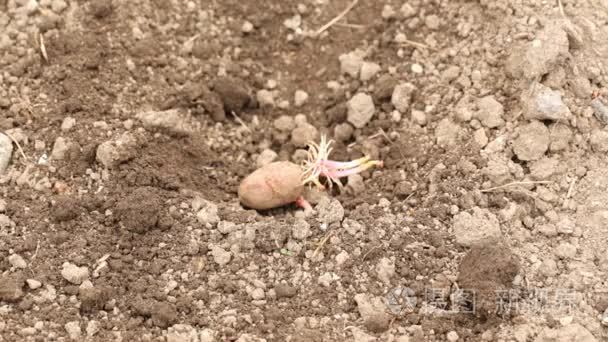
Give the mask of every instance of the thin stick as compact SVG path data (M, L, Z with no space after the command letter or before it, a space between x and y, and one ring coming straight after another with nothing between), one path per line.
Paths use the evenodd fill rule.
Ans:
M368 255L373 251L378 248L379 248L380 245L376 245L372 247L369 251L364 254L362 260L365 260Z
M432 48L425 44L406 39L404 40L403 41L404 45L410 45L421 48L430 50L434 51L436 50Z
M503 185L481 190L481 192L489 192L500 189L515 185L521 185L542 184L549 184L554 182L552 181L522 181L518 182L514 182L508 183Z
M233 111L231 111L231 113L234 117L236 121L240 123L247 131L251 132L250 128L246 125L242 119Z
M312 259L314 259L317 255L321 248L325 245L332 233L331 231L327 233L327 234L319 244L318 246L315 250L312 256Z
M48 63L48 57L44 41L44 37L43 37L42 33L39 33L40 51L42 56L47 63Z
M359 29L363 29L367 27L366 25L356 24L341 23L337 23L334 25L338 26L350 28Z
M11 139L13 143L15 143L21 155L24 159L25 161L29 162L29 160L25 154L23 150L18 142L12 135L5 131L3 133Z
M571 182L567 193L566 198L567 199L571 198L573 193L574 187L577 180L575 177Z
M346 9L337 16L335 17L326 24L320 28L315 32L314 36L318 36L330 27L340 20L357 4L359 0L354 0Z

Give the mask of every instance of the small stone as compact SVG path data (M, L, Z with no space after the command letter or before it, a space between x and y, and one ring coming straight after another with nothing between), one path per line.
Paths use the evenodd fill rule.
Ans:
M301 29L300 28L302 21L301 14L297 14L292 17L286 19L283 23L284 26L289 29L295 32L296 32Z
M565 326L554 329L547 327L534 339L534 342L564 342L568 341L587 342L597 342L598 340L586 328L581 325L577 323L573 323Z
M51 4L51 8L56 14L60 14L62 11L66 9L68 5L67 4L64 0L52 0Z
M319 137L319 133L316 127L308 123L304 123L295 128L292 132L292 136L291 140L293 144L297 147L305 147L312 141L317 141Z
M413 122L421 126L422 126L426 125L427 121L426 115L424 111L418 110L413 109L411 112L411 117Z
M248 105L250 104L252 100L250 94L247 84L244 80L238 78L228 77L219 77L213 84L213 91L218 94L224 106L224 111L229 114L233 111L238 114Z
M231 252L225 250L218 246L212 246L211 249L211 254L214 260L217 264L221 266L225 265L229 263L232 255Z
M607 152L608 150L608 131L606 131L602 129L594 129L591 133L591 135L589 141L594 151L601 152Z
M128 119L123 122L123 126L126 130L130 130L132 129L134 125L134 121L130 119Z
M265 298L265 294L264 290L260 288L257 288L253 290L250 295L253 300L262 300Z
M425 18L425 24L428 28L432 30L436 30L439 29L441 23L439 17L436 15L430 15Z
M391 102L396 109L402 113L407 113L410 107L413 94L417 88L413 84L409 83L399 83L394 89L391 98Z
M451 331L447 333L446 337L449 342L454 342L458 341L459 337L456 331Z
M371 96L363 93L358 93L350 99L347 104L347 120L356 128L361 128L365 126L372 118L375 112L375 107Z
M456 66L451 66L444 70L441 76L442 80L447 83L451 82L456 79L457 79L460 74L461 70L460 67Z
M488 138L483 128L480 128L474 132L473 137L474 141L478 144L478 146L482 148L486 146L488 143Z
M275 161L278 157L278 154L272 150L268 149L265 149L265 150L261 152L256 161L256 164L258 168L271 163Z
M67 152L70 146L67 140L62 137L59 137L55 140L51 154L51 159L56 160L60 160L64 159Z
M390 19L395 17L396 13L394 9L391 5L385 4L381 13L382 18L386 20Z
M8 167L10 161L12 156L13 148L12 141L9 137L2 133L0 133L0 174L4 173Z
M570 259L574 258L577 252L577 248L573 245L572 244L567 242L564 242L559 244L555 250L555 254L559 257L563 259Z
M364 53L358 50L357 50L347 53L349 54L343 54L339 56L340 67L343 74L347 74L354 78L358 77L360 73L361 68L364 62L363 57Z
M520 100L522 105L524 117L531 120L552 120L554 121L566 119L572 115L568 107L563 103L561 93L539 83L533 83L528 91L523 92Z
M104 166L104 167L109 168L115 167L133 158L137 155L137 139L130 132L126 132L116 138L107 141L99 145L96 152L96 160Z
M297 292L297 288L289 285L287 284L281 283L276 285L274 289L277 299L284 298L290 298L296 296Z
M244 21L242 25L241 30L244 33L251 33L254 29L254 27L252 23L248 21Z
M87 324L86 330L87 336L92 337L100 331L101 325L98 320L90 320Z
M291 116L286 115L282 115L274 121L273 126L278 130L282 132L289 132L293 130L296 126L296 124L293 117Z
M544 260L543 260L538 269L539 273L545 276L550 277L555 276L558 272L557 263L552 258L548 258Z
M527 44L523 47L518 47L511 49L512 53L507 60L506 65L506 69L515 79L526 79L531 80L539 78L553 70L565 60L569 54L570 45L568 35L565 31L561 22L556 21L554 22L548 22L541 31L537 33L535 39Z
M475 118L479 120L485 127L489 128L493 128L503 126L505 122L502 118L504 114L504 109L503 105L499 102L491 95L482 98L477 101L478 110L475 114Z
M349 253L343 250L338 255L337 254L335 258L337 266L341 266L342 265L349 259Z
M496 216L487 209L482 209L478 207L472 208L473 214L463 211L454 216L453 223L454 233L456 241L459 245L467 247L478 245L498 240L502 236L501 232L499 222Z
M329 225L333 223L337 223L341 222L344 217L345 212L343 207L340 202L336 199L331 199L327 197L323 197L319 202L316 207L316 211L318 212L318 221L325 224Z
M273 92L265 89L260 89L262 90L258 90L256 94L256 98L261 107L273 107L275 106L275 102Z
M361 67L359 79L364 82L368 81L375 77L381 69L380 65L376 63L368 62L364 62Z
M378 263L375 268L376 273L379 279L386 284L390 284L390 279L394 276L395 272L395 264L390 259L386 258L382 258Z
M186 136L192 134L195 130L192 124L186 115L175 109L172 109L164 111L151 111L141 112L136 115L136 118L140 120L145 128L152 130L161 130L174 135L182 136L182 135Z
M417 13L418 12L416 8L413 7L410 3L406 2L405 2L400 9L400 11L404 18L409 18L414 17Z
M24 336L31 336L37 333L36 329L33 327L27 327L25 328L24 328L19 331L19 335Z
M300 107L302 106L308 101L309 97L308 93L302 90L296 90L295 92L294 99L294 103L296 107Z
M334 139L337 141L342 142L346 142L350 140L354 132L354 129L350 124L346 123L343 123L336 125L334 129Z
M573 220L566 216L564 216L558 221L556 225L556 229L559 234L570 235L574 233L576 226L575 222Z
M538 227L538 232L545 236L549 237L553 237L557 236L557 231L556 227L552 224L543 224Z
M60 128L62 131L67 132L69 131L75 126L76 122L75 118L71 117L65 117L63 121Z
M71 339L76 341L80 341L81 340L81 336L82 334L80 326L80 322L76 321L72 321L65 324L64 327L70 338Z
M445 118L439 122L435 130L436 141L439 146L445 147L454 145L457 141L458 136L460 131L460 126L448 118Z
M27 263L20 255L16 254L13 254L8 257L8 260L12 267L16 268L23 269L27 267Z
M360 293L354 296L355 301L357 304L358 310L364 322L365 327L370 331L379 333L387 330L390 322L390 317L388 313L386 313L386 306L382 299L375 297L369 297L368 295Z
M207 225L208 224L212 226L216 225L220 220L218 213L218 207L213 203L205 200L197 201L197 205L200 204L198 207L197 218L198 222L203 225Z
M63 267L61 273L62 277L72 284L79 285L84 281L89 278L89 271L87 267L79 267L71 263L67 262L63 264Z
M411 71L416 74L422 74L424 70L422 66L419 64L415 63L411 65Z
M292 235L294 239L300 240L304 240L310 236L312 235L312 233L310 229L310 224L309 226L308 222L302 219L296 219L296 220L292 227Z
M523 161L539 160L548 149L550 140L549 131L545 125L538 121L533 121L528 124L520 128L518 137L513 143L513 149L518 158Z
M41 287L42 285L43 284L39 281L34 279L27 279L26 282L28 286L31 290L35 290Z

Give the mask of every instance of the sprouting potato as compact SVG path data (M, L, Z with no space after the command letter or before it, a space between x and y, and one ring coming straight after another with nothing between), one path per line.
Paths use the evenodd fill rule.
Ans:
M255 171L244 179L238 188L238 195L241 203L247 207L260 210L269 209L293 203L307 210L312 210L312 208L302 195L305 184L313 184L325 190L325 185L320 183L319 177L324 177L331 187L335 182L341 189L343 185L339 179L350 175L359 173L375 166L382 167L384 162L377 160L372 160L367 156L355 160L344 162L330 160L329 155L332 150L331 145L334 141L328 140L323 135L319 144L310 142L307 159L302 166L286 161L270 163Z
M242 204L249 208L261 210L269 209L289 204L299 199L303 191L304 187L302 180L302 169L297 165L293 163L285 161L281 161L268 164L255 171L244 179L240 185L238 191L238 195Z

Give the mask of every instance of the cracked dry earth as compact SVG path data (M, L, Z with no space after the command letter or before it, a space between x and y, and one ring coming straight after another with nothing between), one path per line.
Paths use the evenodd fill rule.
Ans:
M360 0L238 1L0 0L0 341L157 341L180 342L237 341L447 341L588 342L608 340L608 159L608 87L608 0L517 1L497 0ZM345 191L307 191L314 213L290 205L266 211L249 210L238 203L237 188L242 179L257 168L276 160L300 161L306 157L306 142L319 140L322 134L336 141L333 159L350 160L366 155L384 161L384 167L344 178ZM343 12L343 17L325 30L319 29Z

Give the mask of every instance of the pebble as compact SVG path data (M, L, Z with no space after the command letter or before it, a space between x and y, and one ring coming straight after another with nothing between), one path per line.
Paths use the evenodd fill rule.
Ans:
M220 220L218 213L218 207L213 203L208 201L195 199L193 202L197 201L196 202L198 208L194 210L197 211L196 217L198 222L203 225L215 226ZM193 203L193 209L195 206Z
M460 126L448 118L445 118L439 122L435 130L436 141L438 145L444 147L455 145L460 131Z
M253 300L261 300L265 298L265 293L263 289L259 288L255 288L251 293L250 295Z
M82 334L79 321L72 321L65 324L64 327L69 336L72 340L79 341L81 340L81 336Z
M67 132L71 130L75 125L76 123L76 119L72 117L65 117L63 121L60 128L62 131Z
M566 119L572 115L568 107L563 103L561 93L539 83L533 83L528 91L523 92L520 100L523 109L524 117L530 120L549 120L556 121Z
M294 103L296 107L300 107L302 106L307 102L309 98L309 94L302 90L296 90L294 96Z
M303 219L296 219L292 227L292 235L294 239L300 240L304 240L310 236L312 235L312 233L310 229L310 225L308 222Z
M18 254L11 254L8 258L9 263L15 268L23 269L27 267L27 262Z
M93 336L98 332L100 331L101 325L98 320L90 320L87 324L86 330L87 336Z
M325 224L329 225L333 223L338 223L342 221L344 217L345 213L344 209L340 202L336 199L331 199L327 197L322 197L319 202L315 208L318 213L318 221Z
M496 216L488 210L477 207L474 207L471 214L465 211L461 212L454 216L453 222L453 226L456 243L462 246L469 247L495 241L501 238L501 232L499 222Z
M451 331L447 333L446 337L449 342L454 342L458 341L459 337L456 331Z
M363 58L364 54L361 50L356 50L339 56L340 67L343 74L347 74L354 78L358 77L361 69L364 62Z
M507 60L506 67L507 70L514 78L537 79L553 70L555 66L568 56L570 46L567 33L564 31L562 23L556 22L549 22L524 49L514 49Z
M577 323L573 323L565 326L554 329L546 326L534 340L536 342L564 342L568 341L587 342L596 342L598 341L586 328L581 325Z
M561 242L555 249L555 255L563 259L570 259L574 258L577 252L577 248L573 245L571 243L565 242Z
M63 0L53 0L51 3L51 9L57 14L59 14L68 7L67 3Z
M334 139L337 141L342 142L346 142L350 140L354 132L354 129L350 124L346 123L341 123L337 125L336 125L334 129Z
M136 118L140 120L145 128L153 130L157 129L168 132L168 133L178 135L190 135L194 130L192 124L188 119L186 115L175 109L172 109L164 111L151 111L141 112L136 115Z
M292 131L291 138L291 142L297 147L305 147L311 142L316 142L319 138L319 133L316 127L308 123L304 123L299 125Z
M273 162L278 158L278 154L272 150L268 149L266 149L261 152L256 161L256 166L259 168L265 165L269 164Z
M371 80L373 78L380 72L381 68L379 64L371 62L363 62L362 66L361 66L359 79L364 82Z
M293 130L296 126L293 116L283 115L274 120L273 125L276 129L282 132L289 132Z
M353 342L372 342L377 341L377 338L368 334L361 329L356 327L353 327L349 329L349 330L353 337Z
M69 282L76 285L80 285L81 283L89 278L89 271L87 267L83 266L84 267L79 267L71 263L67 262L63 264L61 272L62 277Z
M488 138L483 128L481 128L475 131L473 136L474 140L481 148L485 147L488 143Z
M482 98L477 101L478 110L475 115L475 118L479 120L485 127L490 128L494 128L502 126L506 123L502 118L504 114L504 109L503 105L499 102L491 95Z
M592 147L594 151L601 152L607 152L608 150L608 131L601 129L594 129L591 133L589 141L591 146Z
M451 82L458 78L459 74L460 76L461 71L460 67L456 66L449 66L448 68L444 70L441 76L442 80L447 83Z
M424 111L418 110L413 109L411 112L411 117L413 122L421 126L422 126L426 125L427 121L426 113Z
M335 258L337 266L343 265L349 258L349 253L343 250L338 254L337 254Z
M441 22L438 16L436 15L430 15L425 18L425 24L428 28L432 30L436 30L439 29Z
M358 310L364 322L365 327L372 332L382 332L388 329L390 321L390 317L386 310L386 306L382 299L377 297L371 297L364 293L360 293L354 296L354 299L357 304Z
M254 27L252 23L248 21L244 21L242 25L241 30L244 33L251 33L254 29Z
M407 2L405 2L400 9L400 11L404 18L410 18L416 15L418 11L417 9Z
M415 74L422 74L424 70L422 66L419 64L415 63L411 65L411 71Z
M12 141L9 137L2 133L0 133L0 174L4 173L8 167L10 161L12 156L13 149L13 145Z
M375 268L376 273L378 277L381 281L388 285L390 284L391 280L395 273L395 264L390 259L386 258L381 258Z
M31 290L35 290L41 287L42 285L43 284L39 281L34 279L27 279L26 282L28 286Z
M550 150L554 152L564 150L568 148L573 135L571 129L567 125L560 123L555 123L550 126Z
M538 121L533 121L528 124L520 127L518 136L513 143L513 150L520 160L525 161L537 160L541 158L548 149L550 140L549 131L545 125Z
M273 92L265 89L260 89L262 90L258 90L256 94L256 98L261 107L274 107L275 105L275 101L274 97Z
M137 139L130 132L126 132L114 139L106 141L99 145L96 152L96 160L102 164L105 168L111 168L131 159L137 155Z
M68 150L70 146L68 142L65 138L61 137L57 137L54 143L53 148L51 154L51 159L56 160L61 160L65 158L65 155Z
M391 102L396 109L404 114L408 111L411 104L412 96L416 88L413 84L409 83L399 83L394 89L391 98Z
M231 259L231 252L227 251L226 251L222 248L218 246L212 246L210 250L210 252L214 260L217 264L221 266L225 265L229 263Z
M363 93L358 93L350 99L347 103L347 120L356 128L361 128L365 126L372 118L375 112L375 108L372 97L370 95Z

